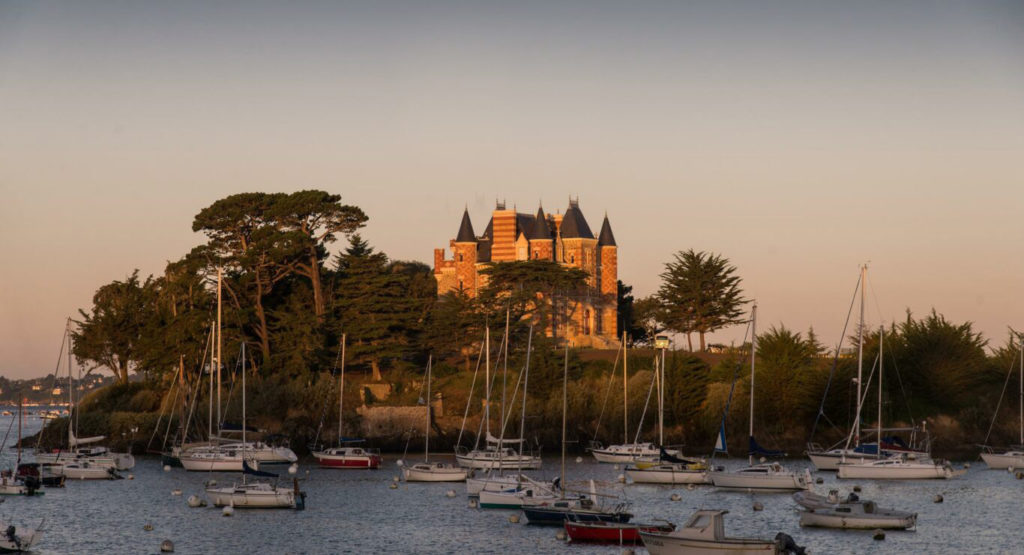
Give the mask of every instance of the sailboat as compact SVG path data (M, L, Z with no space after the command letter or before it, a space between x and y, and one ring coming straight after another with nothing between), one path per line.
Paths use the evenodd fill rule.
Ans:
M222 297L222 269L218 267L217 296L217 320L210 363L210 401L208 442L179 450L178 460L187 471L227 471L240 472L244 470L242 452L249 460L259 464L289 464L297 462L298 458L290 448L270 445L261 441L246 442L244 426L242 432L243 442L222 437L222 433L226 431L222 426L221 403L222 338L221 329ZM214 380L216 380L216 411L218 427L218 435L213 434L214 396ZM245 366L244 353L241 366Z
M510 446L520 446L525 442L525 438L514 438L494 437L490 432L490 397L491 393L490 372L490 340L489 328L485 328L485 404L484 408L485 448L481 449L477 448L466 450L460 446L456 451L456 459L458 464L463 467L473 469L505 469L516 470L539 469L542 463L541 457L523 453L521 447L518 452ZM504 344L506 349L505 356L505 362L507 367L507 354L508 326L506 325Z
M6 469L0 476L0 495L36 495L43 483L43 467L37 463L27 466L22 463L22 432L23 402L19 393L18 414L18 428L16 474ZM64 476L58 475L55 482L51 475L47 480L47 484L52 485L58 484L61 488L64 483Z
M633 515L628 512L629 503L619 503L610 509L597 502L605 497L597 493L594 481L590 481L590 495L566 491L567 402L568 368L568 342L565 346L565 359L563 371L563 403L561 469L561 475L558 481L558 495L549 497L523 497L522 508L528 524L536 525L563 526L565 521L570 519L581 522L599 521L624 523L629 521Z
M953 469L948 463L933 460L929 457L911 459L905 454L897 454L892 456L863 462L849 462L842 460L838 467L838 478L846 479L950 479L953 475ZM884 326L879 331L879 363L877 433L878 444L882 444L882 378L884 367L883 347L884 343ZM856 418L860 420L860 410Z
M623 443L604 447L599 444L594 445L589 449L596 460L602 463L628 463L640 461L654 462L659 460L663 447L657 446L650 442L639 442L637 437L633 442L629 442L628 433L628 347L626 334L624 332L622 338L623 362L623 404L624 434ZM659 409L661 409L661 395L664 373L663 369L658 369L658 358L655 356L655 380L658 384L659 394ZM679 454L677 450L668 450L669 455L675 455ZM663 440L663 431L659 425L659 431ZM640 430L638 425L637 435L639 436ZM659 424L663 420L659 418Z
M339 398L338 439L338 446L312 452L320 466L328 468L341 468L378 469L383 461L379 451L355 445L364 441L360 439L343 438L343 409L345 365L345 354L346 334L342 334L342 339L340 355Z
M242 363L242 449L241 453L243 474L241 481L227 487L207 487L206 492L215 506L230 506L238 508L286 508L305 509L305 493L299 490L298 479L294 479L293 487L285 487L263 481L249 482L246 477L250 475L277 478L276 474L260 471L252 467L246 459L246 384L245 343L243 340L241 349Z
M43 532L43 525L45 521L41 521L38 527L33 529L25 528L19 528L4 522L0 521L0 529L4 530L0 535L0 553L12 553L27 552L41 539Z
M103 446L81 447L104 440L105 436L82 438L76 437L75 430L77 423L77 417L80 413L74 402L71 322L69 318L65 331L66 335L69 407L73 410L68 415L68 449L58 449L48 453L35 453L35 461L44 466L48 465L61 475L68 479L115 479L120 477L115 471L131 469L135 464L134 457L128 453L113 453Z
M734 471L715 470L710 473L712 483L718 488L768 492L785 492L811 488L810 472L799 474L788 470L779 462L755 464L754 459L755 451L773 455L782 454L767 451L759 446L754 437L754 405L755 391L754 384L757 342L756 327L756 314L757 308L756 303L751 310L751 368L748 466Z
M905 428L883 428L884 432L891 434L895 432L907 432L911 434L911 440L909 444L903 441L898 435L879 436L876 442L862 441L859 418L853 423L849 436L838 444L826 449L815 443L809 443L806 453L817 470L838 470L839 462L854 463L864 463L903 454L909 459L925 459L929 457L930 443L925 429L923 441L918 441L918 431L917 427ZM860 321L858 329L857 411L860 415L862 396L865 317L864 318L866 290L867 266L863 264L858 281L860 308ZM827 385L815 424L823 414L823 409L828 390ZM841 353L842 339L836 351L836 358ZM848 438L852 439L853 445L849 445Z
M1019 338L1020 354L1020 392L1019 396L1020 400L1020 432L1019 445L1013 447L1000 453L989 451L981 453L981 457L990 469L1011 469L1024 468L1024 334ZM997 414L994 419L999 415Z
M432 416L431 394L432 356L429 356L426 373L426 404L427 410L425 432L425 449L423 462L403 467L403 474L406 482L460 482L466 480L468 472L463 468L447 463L429 461L429 441Z

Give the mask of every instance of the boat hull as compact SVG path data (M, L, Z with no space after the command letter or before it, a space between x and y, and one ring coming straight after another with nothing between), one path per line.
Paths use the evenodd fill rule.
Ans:
M843 479L905 480L930 479L947 479L952 477L952 471L948 468L943 466L921 465L902 467L889 466L885 467L880 467L869 465L844 465L839 466L838 473L838 478Z
M801 476L792 474L783 474L764 476L753 476L727 472L711 472L711 479L714 486L718 488L749 491L776 492L782 493L802 490L808 488Z
M406 482L462 482L466 480L467 470L459 468L437 469L419 469L411 467L407 467L403 469L403 475Z
M108 480L116 478L112 468L96 467L79 467L70 465L62 467L61 474L68 480Z
M530 457L528 456L496 459L498 458L472 456L472 454L458 454L456 458L458 465L466 468L486 470L486 469L523 470L535 470L541 468L541 461L540 457Z
M756 555L775 554L780 552L774 542L754 540L709 540L679 537L674 535L646 532L639 532L645 547L651 555L677 555L681 554L692 555Z
M840 529L904 529L913 528L916 524L916 515L910 515L903 517L894 517L850 515L842 515L831 512L824 512L818 509L801 511L799 524L803 527L816 527Z
M232 506L236 508L295 508L295 494L293 490L280 488L275 490L264 492L238 491L233 488L221 488L219 489L207 489L207 494L213 504L218 507L227 506Z
M357 469L378 469L382 461L380 456L369 455L365 456L337 456L313 453L318 462L319 466L326 468Z
M487 478L467 478L466 483L467 495L471 497L478 497L482 491L500 492L518 486L520 483L518 476L502 476Z
M479 507L486 509L520 509L523 505L523 499L519 491L503 491L495 492L484 490L479 493Z
M633 517L631 513L612 513L578 510L563 510L544 507L532 507L524 506L522 509L528 524L544 526L563 526L571 514L573 519L578 522L596 522L594 521L626 523Z
M570 541L577 542L606 543L624 545L636 545L640 543L640 531L657 532L672 532L673 526L667 524L663 525L651 524L627 524L601 522L591 523L574 522L566 520L564 524L567 535Z
M243 462L241 457L233 458L218 458L214 459L208 458L193 458L184 456L180 459L183 467L188 471L201 472L241 472Z
M657 484L711 484L710 472L706 471L684 470L658 468L644 469L634 468L627 468L625 473L634 483Z
M982 453L981 456L983 460L990 469L995 469L1002 470L1024 468L1024 452L1014 452L1001 454L991 453Z

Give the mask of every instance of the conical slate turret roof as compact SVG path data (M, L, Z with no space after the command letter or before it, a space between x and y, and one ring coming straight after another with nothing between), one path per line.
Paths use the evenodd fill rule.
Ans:
M552 237L548 221L541 206L538 210L533 227L528 236L530 240L550 240Z
M599 236L598 241L598 246L617 246L611 229L609 220L606 213Z
M560 230L561 237L564 239L569 238L580 238L593 239L594 237L591 230L578 206L578 202L570 200L569 207L564 215Z
M455 242L476 242L476 237L474 232L472 226L468 212L468 207L464 212L459 230Z

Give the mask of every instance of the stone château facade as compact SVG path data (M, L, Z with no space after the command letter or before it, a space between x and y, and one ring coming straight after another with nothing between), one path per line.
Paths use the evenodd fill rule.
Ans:
M553 329L547 330L548 335L564 338L579 346L609 347L616 345L617 325L617 247L607 215L596 238L581 211L577 200L571 200L565 214L546 214L540 207L535 215L507 209L504 203L498 203L483 234L475 235L467 208L464 212L457 236L449 243L453 258L446 260L444 248L434 249L434 273L440 295L453 291L461 291L474 298L486 284L486 276L479 271L490 263L530 260L548 260L584 270L589 276L586 291L572 296L553 318Z

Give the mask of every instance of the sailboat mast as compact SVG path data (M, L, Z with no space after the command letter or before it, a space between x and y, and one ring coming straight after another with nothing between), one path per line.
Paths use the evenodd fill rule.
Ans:
M490 437L489 426L490 390L490 367L489 363L490 359L489 338L489 326L485 328L485 402L484 406L485 434L485 440Z
M213 439L212 427L214 416L214 375L215 353L215 323L211 322L210 339L210 365L209 372L210 376L209 381L209 401L208 424L208 440L212 445Z
M72 346L71 319L68 318L66 329L67 338L68 372L68 391L69 403L68 408L69 414L68 419L69 441L69 449L72 448L70 438L73 433L72 428L72 411L74 411L74 405L72 381Z
M246 377L245 354L245 343L243 339L241 348L242 366L242 448L243 468L245 464L246 432L247 425L246 408ZM244 471L242 476L244 485L246 479L246 474Z
M860 286L861 284L860 301L860 322L858 328L858 356L857 379L857 409L852 431L853 438L856 446L860 446L860 417L862 398L863 351L864 343L864 330L865 322L864 318L865 308L866 273L867 269L867 264L861 266Z
M20 467L21 459L22 437L22 426L23 404L23 396L19 390L18 409L19 412L18 417L18 442L17 447L18 451L17 458L17 463Z
M568 355L568 341L566 341L565 350L563 376L563 408L562 433L561 481L560 484L561 497L565 499L566 475L566 462L567 418L567 389Z
M431 417L431 381L432 359L432 355L428 355L427 378L427 385L426 389L427 393L426 402L427 412L425 436L425 462L429 461L429 441Z
M520 458L523 456L523 448L525 441L525 424L528 380L530 359L532 351L532 341L533 325L531 324L529 331L525 368L524 372L523 393L520 434L519 452Z
M221 333L222 325L222 268L218 266L217 303L216 353L217 365L217 419L218 435L220 435L220 428L222 424L221 405L221 381L222 353L222 337Z
M878 395L877 432L877 445L876 450L878 458L881 458L882 440L882 400L883 377L884 358L883 354L884 344L884 324L879 328L879 370Z
M339 391L339 410L338 441L338 445L341 446L343 435L342 431L343 421L343 401L344 387L345 365L346 334L344 332L342 336L341 355L341 365Z
M624 330L622 337L623 357L623 409L624 429L623 427L624 439L623 444L628 444L628 434L629 430L628 425L628 341L627 334Z
M752 336L751 341L751 375L750 398L749 438L754 438L754 399L756 348L757 344L756 323L756 315L757 305L753 304L751 312L751 332ZM748 455L748 461L751 466L754 464L754 456L752 451Z

